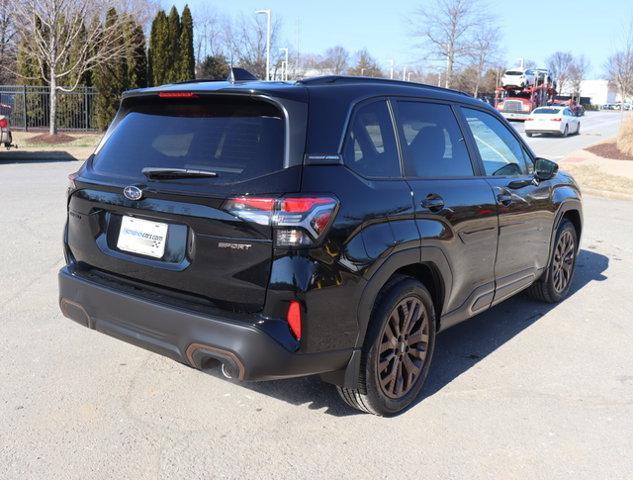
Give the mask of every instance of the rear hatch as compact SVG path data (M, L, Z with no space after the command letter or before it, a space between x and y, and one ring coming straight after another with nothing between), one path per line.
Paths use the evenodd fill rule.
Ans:
M263 307L272 258L272 229L267 223L237 217L228 212L226 206L233 198L251 195L279 196L300 189L301 165L293 166L288 157L289 120L281 106L272 101L248 95L170 93L127 98L96 152L73 180L69 201L67 245L71 259L81 271L108 282L116 282L142 292L199 304L209 304L237 311L257 311Z

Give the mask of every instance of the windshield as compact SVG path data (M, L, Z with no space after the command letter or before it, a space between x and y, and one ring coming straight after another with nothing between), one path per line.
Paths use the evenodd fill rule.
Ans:
M247 180L282 169L284 153L284 123L280 111L271 104L246 97L237 97L164 99L152 96L133 99L128 110L124 111L105 142L97 151L92 164L94 172L120 177L146 180L141 171L143 167L178 168L209 170L217 173L217 177L199 180L216 183L228 183Z

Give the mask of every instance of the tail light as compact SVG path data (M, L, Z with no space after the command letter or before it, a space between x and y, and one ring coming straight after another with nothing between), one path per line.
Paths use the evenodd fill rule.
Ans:
M526 121L532 121L535 119L531 117L529 117L524 120Z
M77 188L77 184L76 186L75 180L78 176L77 172L68 175L67 196L68 198Z
M563 119L559 117L555 117L557 118L551 118L550 121L554 121L559 122Z
M226 211L242 219L262 225L270 225L274 227L275 241L276 246L285 247L296 247L312 245L322 238L324 233L332 222L338 206L338 200L332 197L320 196L288 196L279 198L267 197L240 196L228 199L223 207Z
M5 116L5 118L0 118L0 128L8 128L9 124L8 120Z
M301 307L298 301L291 301L288 309L287 316L287 322L291 332L296 339L299 340L301 339L302 322L301 315Z

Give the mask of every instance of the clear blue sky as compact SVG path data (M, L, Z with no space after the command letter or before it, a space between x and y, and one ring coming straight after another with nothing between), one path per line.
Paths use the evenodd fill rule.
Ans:
M322 53L329 46L340 44L353 52L366 46L383 67L387 67L390 59L394 58L397 64L415 63L421 56L407 26L407 20L418 5L427 4L430 0L235 0L160 0L166 9L175 3L180 11L187 2L195 13L196 8L206 4L218 11L232 15L242 12L249 14L260 8L272 8L274 16L281 16L283 23L283 40L294 49L297 18L300 23L300 46L302 52ZM519 57L535 60L540 66L554 50L570 51L575 55L584 54L591 62L590 78L602 78L604 61L615 49L629 20L633 14L633 0L511 0L505 1L491 0L487 3L500 20L499 26L502 32L504 56L509 66L513 66Z

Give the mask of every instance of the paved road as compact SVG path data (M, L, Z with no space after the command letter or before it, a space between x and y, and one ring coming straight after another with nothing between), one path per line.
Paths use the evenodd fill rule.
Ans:
M0 265L0 480L29 479L320 478L378 478L629 479L633 470L633 315L633 256L631 203L586 197L586 228L571 297L557 306L543 305L518 296L440 335L432 372L417 406L397 418L384 419L358 414L343 405L333 389L314 378L241 385L197 371L76 325L60 315L57 306L56 273L62 263L60 243L64 212L65 175L78 166L70 162L0 165Z
M521 134L537 155L556 161L562 158L575 150L581 149L600 141L616 136L622 117L621 112L600 112L587 112L585 116L581 118L581 133L578 135L572 135L565 138L550 136L536 136L531 138L527 138L524 133L524 122L512 122L512 124Z

